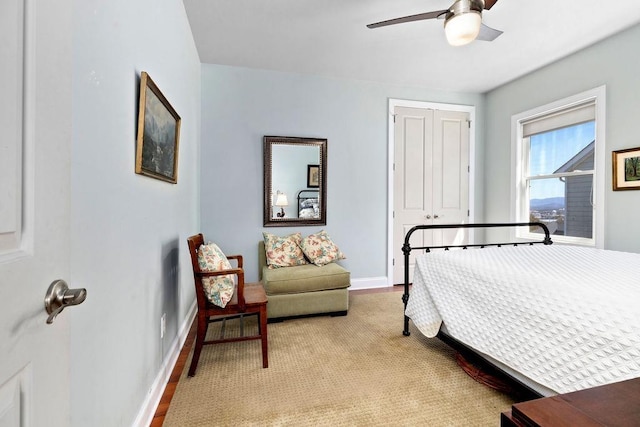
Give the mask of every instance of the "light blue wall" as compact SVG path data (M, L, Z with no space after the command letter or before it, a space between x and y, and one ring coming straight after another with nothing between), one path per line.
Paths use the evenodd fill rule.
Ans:
M194 301L193 275L186 245L186 237L199 229L199 164L201 69L182 0L84 0L74 2L73 77L73 138L71 158L71 285L88 288L87 300L77 309L64 312L70 319L71 361L71 420L73 426L128 426L134 423L156 379L163 374L169 350ZM175 185L134 174L140 71L147 71L182 119L179 153L178 183ZM167 314L167 329L164 339L160 339L160 319L163 313Z
M486 103L487 113L484 161L486 170L485 181L485 217L489 222L509 221L510 196L511 116L518 113L606 84L606 115L605 230L604 248L640 252L640 228L637 224L640 210L640 191L612 191L611 151L640 146L638 127L640 115L640 56L637 49L640 44L640 24L535 72L492 91L487 94Z
M202 229L207 239L217 242L226 253L242 253L245 257L246 280L255 281L258 277L257 243L262 237L263 230L282 235L299 230L304 236L324 228L348 257L342 264L351 271L354 280L386 276L387 236L387 189L388 99L395 98L477 106L478 123L482 124L482 95L446 93L414 88L225 66L203 64L202 69L202 174L201 205ZM328 138L327 225L322 227L266 228L262 227L263 173L262 140L264 135ZM482 200L481 188L477 188L476 200ZM477 134L483 133L482 125L477 125Z

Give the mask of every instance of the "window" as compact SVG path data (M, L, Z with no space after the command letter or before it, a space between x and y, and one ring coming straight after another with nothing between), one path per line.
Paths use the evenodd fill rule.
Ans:
M520 114L512 118L513 150L512 187L512 220L516 222L542 221L549 229L555 242L586 245L602 247L603 213L603 203L596 203L597 197L604 199L603 151L604 143L604 87ZM522 238L534 238L534 234L542 231L519 229L515 237Z

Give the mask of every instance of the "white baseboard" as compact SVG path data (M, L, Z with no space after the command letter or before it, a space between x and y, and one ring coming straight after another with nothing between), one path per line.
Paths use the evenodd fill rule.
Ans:
M182 348L185 342L197 311L195 300L181 326L177 335L173 341L167 356L157 375L141 408L136 419L132 425L134 427L146 427L150 425L152 421L163 394L165 388L169 380Z
M352 279L351 284L349 290L358 290L367 289L382 288L389 287L388 277L374 277L370 278Z

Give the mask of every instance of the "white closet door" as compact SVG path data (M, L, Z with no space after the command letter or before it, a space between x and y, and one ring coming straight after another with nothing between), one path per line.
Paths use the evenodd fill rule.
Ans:
M393 241L394 255L393 272L394 284L404 283L404 257L402 250L405 236L412 227L421 224L465 223L468 217L469 165L469 113L397 106L395 110L394 135L394 200ZM410 243L412 247L465 241L466 237L462 233L448 231L420 231L412 234ZM414 251L408 269L412 281Z

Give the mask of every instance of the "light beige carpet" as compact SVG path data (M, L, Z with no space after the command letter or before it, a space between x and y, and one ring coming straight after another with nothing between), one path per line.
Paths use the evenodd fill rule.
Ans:
M165 419L165 426L478 426L499 426L500 412L510 408L513 399L477 383L462 371L455 362L453 351L436 339L425 339L414 327L410 338L402 335L402 309L401 292L350 295L350 313L344 317L314 317L269 324L269 368L262 370L259 341L204 346L195 378L186 378L187 363ZM215 324L211 324L209 334L220 328ZM250 327L255 327L255 321L249 318ZM227 333L233 328L227 323Z

